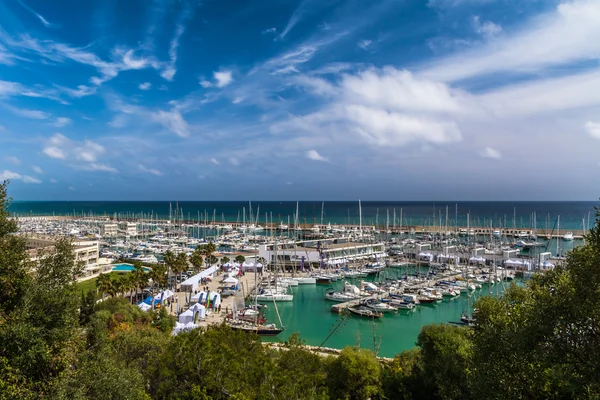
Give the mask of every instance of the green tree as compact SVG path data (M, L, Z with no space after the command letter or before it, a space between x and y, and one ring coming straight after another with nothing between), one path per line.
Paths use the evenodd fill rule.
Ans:
M0 186L0 322L2 317L12 312L22 306L22 301L30 282L30 275L27 273L31 270L32 264L26 252L26 245L25 240L14 234L18 230L17 221L13 219L9 219L8 207L10 203L11 199L7 197L7 189L8 181L4 181Z
M304 343L300 339L298 334L294 333L285 343L285 350L277 350L272 352L271 356L275 361L275 366L276 370L273 375L273 388L272 393L274 398L283 399L325 399L329 398L327 392L325 363L321 357L309 351L303 347Z
M221 258L220 261L221 264L226 264L230 262L231 261L229 257L225 256Z
M202 268L204 261L202 251L200 247L197 247L194 251L190 257L190 262L192 265L195 271L197 272Z
M81 295L80 308L79 319L80 325L86 325L89 321L91 316L94 312L94 308L96 301L96 297L93 291L89 291L86 295L82 290Z
M206 261L207 265L211 266L217 263L218 262L218 258L215 256L211 254L206 257Z
M378 396L381 392L381 368L379 362L373 353L370 350L347 347L343 349L338 357L329 362L327 379L329 387L330 398L341 399L355 400L372 398Z
M600 297L600 216L597 211L595 225L585 237L586 244L571 251L563 265L543 274L537 274L522 287L513 284L501 298L484 297L475 303L477 323L474 328L473 343L473 364L472 383L476 397L484 399L517 398L541 399L578 398L600 398Z
M135 283L136 297L137 299L138 295L138 291L146 287L148 284L149 277L148 274L144 268L140 263L134 263L134 269L131 274Z
M422 384L424 384L427 395L420 393L422 398L443 399L467 399L471 398L468 377L472 355L471 330L463 327L441 324L434 324L423 327L420 333L416 344L421 350L422 361L420 366L422 370L419 373Z
M187 271L189 267L187 255L185 253L181 252L180 251L175 258L172 268L173 268L173 272L177 275L179 275L183 272Z
M111 294L113 291L113 281L110 276L110 274L104 273L99 275L96 279L96 280L95 284L97 288L101 293L103 299L105 294Z
M242 255L237 255L234 259L235 262L239 264L243 264L246 260L246 258Z

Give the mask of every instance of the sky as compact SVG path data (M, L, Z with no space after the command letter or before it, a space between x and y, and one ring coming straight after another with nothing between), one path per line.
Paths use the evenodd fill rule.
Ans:
M11 179L10 194L17 200L595 200L600 196L600 39L600 0L202 0L53 0L8 0L0 2L0 179Z

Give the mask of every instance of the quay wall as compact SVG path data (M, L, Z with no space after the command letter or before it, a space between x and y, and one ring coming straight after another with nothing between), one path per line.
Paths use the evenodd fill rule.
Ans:
M492 235L493 231L499 230L502 235L513 236L521 232L531 234L535 231L525 228L496 228L467 226L449 227L430 226L412 225L413 226L392 227L388 227L387 231L393 234L408 233L412 231L417 235L442 233L449 232L457 235L459 231L468 229L474 231L475 235ZM149 220L137 218L130 218L122 217L115 220L110 217L78 217L74 220L82 220L95 221L99 223L110 222L134 222L140 224L172 225L170 220ZM342 225L331 225L332 228L343 228L347 230L357 231L361 230L365 233L386 232L386 225L361 225L344 224ZM50 221L69 221L75 219L71 216L37 216L33 217L20 217L19 219L25 221L39 221L43 220ZM564 235L565 229L560 232L540 228L536 230L537 235L557 237ZM318 227L320 232L328 229L328 225L311 224L299 223L298 226L304 231L311 231L312 228ZM208 225L217 226L229 225L235 228L239 228L245 224L237 222L216 222L209 222ZM194 219L188 220L184 219L173 222L172 226L187 225L198 225L198 220ZM259 224L269 230L279 230L279 224L263 223ZM587 231L582 230L568 229L576 236L582 237ZM290 226L290 231L294 231L294 226Z

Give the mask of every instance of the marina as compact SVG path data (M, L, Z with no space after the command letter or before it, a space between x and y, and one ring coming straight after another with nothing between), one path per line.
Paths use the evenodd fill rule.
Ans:
M336 224L324 219L315 224L299 223L298 204L289 224L265 218L261 224L258 217L260 205L254 211L251 203L240 211L241 221L185 219L178 205L170 210L168 219L132 213L119 213L112 216L85 215L19 216L20 233L35 243L39 238L69 236L78 241L97 243L97 256L88 256L87 274L79 280L93 279L103 272L132 272L136 262L142 263L148 273L154 265L164 263L166 253L192 255L197 248L213 242L215 250L209 264L205 255L204 271L194 271L191 265L179 275L171 276L162 291L138 304L145 309L163 305L178 318L177 332L225 322L235 329L259 334L266 341L282 341L297 331L308 345L338 348L356 344L373 349L381 356L392 357L400 351L412 348L422 326L429 323L464 323L471 320L472 303L482 295L500 295L511 282L520 282L536 271L544 271L561 263L567 250L582 243L582 231L570 226L561 232L559 215L549 230L539 229L532 218L530 227L501 228L475 226L470 222L477 219L468 213L465 225L452 226L443 219L439 225L393 226L405 217L376 219L377 224L367 224L359 201L358 206L358 224ZM582 217L582 227L588 222Z

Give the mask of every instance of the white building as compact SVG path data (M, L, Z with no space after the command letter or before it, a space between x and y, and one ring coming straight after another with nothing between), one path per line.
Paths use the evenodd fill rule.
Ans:
M105 223L101 228L101 235L104 236L117 236L118 234L118 225L115 223Z
M127 222L125 226L125 231L127 236L136 236L137 234L137 227L136 223L131 222Z
M325 239L285 243L260 245L259 248L259 257L263 257L268 263L273 264L276 260L278 264L299 264L303 258L306 265L310 264L317 265L322 261L326 264L337 265L344 264L355 261L381 260L387 257L384 242L373 243L349 242L347 238L337 238L335 239Z
M82 276L88 276L100 271L107 266L99 264L99 241L95 239L76 239L72 241L73 248L77 261L81 261L84 268ZM38 261L38 252L41 250L50 253L54 252L54 247L59 237L42 235L35 235L33 236L25 236L26 244L31 261Z

